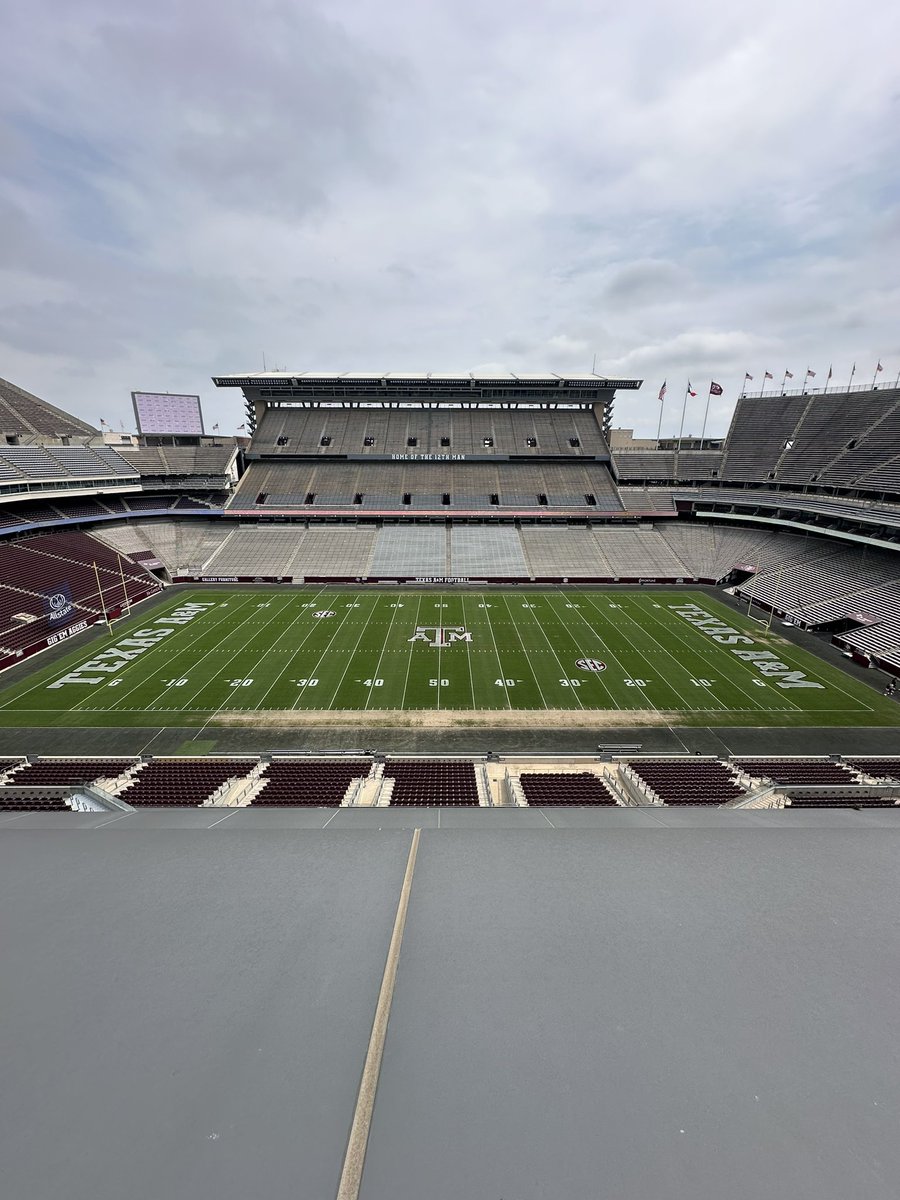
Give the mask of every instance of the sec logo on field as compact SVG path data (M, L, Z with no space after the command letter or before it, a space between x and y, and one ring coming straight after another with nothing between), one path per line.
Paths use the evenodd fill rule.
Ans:
M336 613L332 610L321 610L313 613L314 618L320 619L333 617Z
M593 672L601 672L605 670L607 665L603 661L591 658L582 658L576 661L576 667L582 670Z

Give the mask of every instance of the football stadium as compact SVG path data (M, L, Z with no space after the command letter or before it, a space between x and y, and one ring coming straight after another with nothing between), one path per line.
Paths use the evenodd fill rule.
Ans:
M810 388L740 396L724 438L634 438L628 414L641 380L582 375L295 374L281 371L213 379L243 394L247 437L191 432L112 434L7 381L0 381L0 848L7 928L4 981L10 1196L285 1198L456 1200L460 1197L888 1198L899 1175L891 1014L900 744L900 388Z
M239 749L262 756L373 744L386 753L469 754L475 775L486 752L570 752L621 770L652 753L699 755L737 780L736 753L813 752L830 763L890 749L900 723L892 682L900 672L898 536L900 391L889 387L742 396L725 439L641 439L612 424L642 381L591 376L491 377L273 374L215 377L217 387L242 389L249 439L200 434L115 438L11 384L2 384L4 445L0 446L3 594L0 705L9 790L21 787L57 748L82 759L102 729L105 744L134 758L138 775L159 758ZM836 766L842 783L868 783L845 764ZM799 799L768 791L768 807Z

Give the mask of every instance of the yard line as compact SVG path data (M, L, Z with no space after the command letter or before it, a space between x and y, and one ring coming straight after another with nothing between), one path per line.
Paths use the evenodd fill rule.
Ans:
M481 600L487 619L496 657L497 657L499 673L503 684L503 688L508 708L512 708L507 685L505 679L505 671L502 665L490 616L490 611L484 595L485 594L481 594Z
M307 678L317 678L323 662L331 650L335 640L349 617L354 610L352 607L348 607L344 617L338 625L328 643L319 658L314 669ZM291 705L292 710L297 708L299 702L303 697L309 685L307 684L300 688L297 698ZM332 697L334 699L335 692Z
M545 709L549 708L536 673L533 668L531 662L531 658L524 644L518 624L513 617L506 594L501 592L503 600L519 641L530 672L534 681Z
M138 682L123 693L116 693L116 704L108 711L115 711L122 707L125 700L133 693L138 690L159 675L161 671L171 669L173 657L179 657L176 655L164 654L159 668L142 675ZM176 637L181 633L192 633L196 636L198 627L193 620L177 629L169 638L163 639L168 647L172 644L172 639ZM142 705L139 711L147 711L152 707L152 703L166 692L164 688L153 696L152 701ZM249 620L249 615L225 634L225 640ZM193 663L192 667L198 662L202 661L220 647L218 643ZM143 655L128 666L133 665L139 667L148 660L147 655ZM245 603L237 607L236 612L241 612L253 601L252 595ZM84 701L80 701L68 711L73 711L79 708ZM217 622L208 632L212 632L222 622ZM150 651L151 657L159 647L155 647ZM165 711L180 711L174 707ZM152 656L149 661L154 661ZM117 677L121 678L122 674Z
M708 638L698 630L694 630L701 640L701 649L695 650L691 642L683 636L681 632L682 628L681 619L676 623L671 626L663 623L660 619L655 617L649 609L645 609L640 603L636 603L639 611L646 611L652 620L674 635L681 643L691 649L693 653L702 654L705 658L709 653ZM730 681L746 698L752 702L752 709L749 711L770 711L770 707L761 705L756 700L753 694L747 692L733 677ZM752 673L752 667L733 655L734 663L739 663L752 678L757 678ZM802 707L795 704L787 697L783 697L794 711L803 711ZM725 711L747 711L749 710L735 709L731 708L725 704ZM701 599L707 600L701 593ZM728 659L729 665L732 659ZM654 636L650 634L651 638Z
M401 710L405 710L405 702L409 679L411 663L416 643L410 643L407 656L407 668L403 692L401 699ZM415 627L418 628L419 622L419 616L422 598L421 592L417 598L417 607L415 621Z
M441 704L441 654L443 638L444 614L443 594L441 592L439 602L439 610L441 635L439 639L438 648L437 677L437 709L440 710Z
M392 614L385 640L375 669L375 673L372 678L379 677L381 666L390 637L398 609L399 601L395 601L392 610ZM364 709L368 709L371 700L374 684L369 689Z
M570 678L569 672L565 669L545 629L542 621L535 614L534 619L538 628L546 641L557 662L559 668L563 675L566 679ZM579 708L583 710L586 706L582 702L578 693L578 689L569 687L569 691L574 695ZM615 701L609 689L603 684L604 688L609 696L611 701L616 708L620 707ZM537 610L530 608L525 610L534 615ZM550 607L551 612L554 612L551 605Z
M339 680L331 699L330 707L334 707L334 702L342 686L348 670L354 659L363 636L371 621L372 616L379 606L379 601L380 597L376 594L374 597L374 602L369 612L363 625L353 651L349 654L346 666ZM369 689L370 695L374 685L375 676L372 676L373 682Z
M472 700L472 709L474 710L478 707L475 700L474 681L472 666L472 659L471 642L465 641L466 648L467 662L470 680L470 688ZM468 621L465 606L465 592L460 593L464 627L468 630Z
M666 680L666 684L681 700L687 710L694 711L708 711L700 709L690 703L678 690L671 681ZM654 669L652 661L644 654L636 644L631 641L620 627L619 631L635 652L640 655L649 666ZM682 670L687 669L665 647L649 634L652 641L667 653ZM583 597L599 615L603 615L600 610L587 593L583 593ZM644 629L628 615L625 607L620 605L618 610L640 629ZM636 688L655 710L659 711L657 707L642 688ZM720 705L720 710L727 711L727 705ZM622 667L621 661L618 666Z
M207 719L199 729L192 740L196 740L223 709L231 698L238 690L241 685L239 684L232 688L220 705L214 708ZM279 607L273 615L263 624L263 628L266 628L284 612L289 609L293 601L289 596L287 603ZM270 644L267 650L263 651L252 668L255 673L263 659L276 648L276 644ZM193 699L203 691L205 687L209 685L211 679L207 678L206 683L190 698ZM289 628L295 623L298 618L296 616L293 621L286 627ZM253 705L254 709L258 709L259 705ZM319 595L325 589L320 589ZM272 689L268 688L266 694ZM305 611L301 608L299 612ZM313 602L315 603L316 597Z
M291 668L296 657L302 650L308 640L316 629L315 623L313 623L300 643L290 655L281 671L277 675L259 701L253 707L258 710L263 709L263 702L283 676L287 670ZM306 611L302 604L298 604L298 610L297 615L286 628L285 632L293 627ZM325 589L321 588L312 599L311 603L315 605L319 597Z

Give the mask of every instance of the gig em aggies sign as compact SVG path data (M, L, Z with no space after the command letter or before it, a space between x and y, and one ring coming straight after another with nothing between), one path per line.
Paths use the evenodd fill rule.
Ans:
M150 625L135 632L81 665L73 671L47 685L51 690L72 684L93 686L107 681L109 676L118 672L129 663L176 631L176 627L186 624L212 607L213 603L200 603L190 602L180 606L167 616L159 618Z
M782 689L805 688L823 689L825 685L808 679L804 673L779 660L776 653L756 648L730 650L737 657L749 663ZM694 604L668 605L668 607L719 644L727 646L756 647L754 639Z

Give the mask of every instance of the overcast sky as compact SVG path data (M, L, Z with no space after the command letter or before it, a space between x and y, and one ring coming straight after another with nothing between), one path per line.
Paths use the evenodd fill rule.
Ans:
M274 367L296 370L587 370L646 379L641 393L620 397L615 422L655 432L660 384L669 379L664 431L676 430L687 378L699 393L686 424L698 432L710 378L725 386L709 431L723 433L745 373L818 371L869 382L879 356L891 382L900 369L900 6L887 0L765 0L739 5L710 0L546 0L332 0L323 4L279 0L0 0L5 45L0 95L0 375L90 420L131 426L131 389L201 392L208 420L231 432L242 419L239 394L212 388L210 375Z

